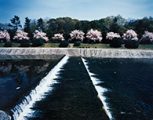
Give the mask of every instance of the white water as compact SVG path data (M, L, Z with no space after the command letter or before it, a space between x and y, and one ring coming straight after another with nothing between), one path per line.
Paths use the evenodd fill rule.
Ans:
M93 84L98 94L98 96L101 101L103 105L103 110L104 108L105 112L109 118L110 120L114 120L114 119L111 112L109 107L107 103L106 102L106 96L105 98L104 93L108 91L108 90L100 86L97 85L102 82L95 77L93 76L96 74L91 73L89 70L88 64L86 60L83 58L82 59L82 60L86 69Z
M70 57L66 56L47 74L47 76L42 79L37 87L33 90L32 90L30 94L24 98L22 102L18 105L17 104L13 110L12 108L13 115L13 119L16 120L27 120L26 117L26 116L30 116L34 114L34 111L31 109L37 101L39 101L45 98L46 91L47 92L51 92L53 89L53 87L50 87L54 84L58 82L54 79L58 78L59 73L62 68L67 62L69 58Z

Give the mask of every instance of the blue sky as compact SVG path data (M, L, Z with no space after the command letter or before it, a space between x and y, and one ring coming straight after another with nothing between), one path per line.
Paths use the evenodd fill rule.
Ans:
M66 17L70 17L82 20L90 20L99 19L108 16L117 15L121 15L126 18L141 18L147 16L153 16L153 0L0 0L0 22L4 23L9 21L14 15L18 15L22 20L22 22L26 16L27 18L27 16L32 19L41 17L44 18L49 18Z

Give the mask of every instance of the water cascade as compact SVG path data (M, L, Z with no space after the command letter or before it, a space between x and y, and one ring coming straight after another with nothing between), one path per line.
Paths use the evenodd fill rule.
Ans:
M98 94L98 96L102 103L103 104L103 108L105 111L110 120L114 120L114 119L111 112L110 113L110 109L107 103L106 102L106 97L104 95L105 91L106 93L107 91L108 90L100 86L97 85L102 82L99 80L95 77L94 78L95 74L91 73L89 69L87 61L83 58L82 59L82 60L86 69L93 84Z
M27 120L26 117L26 116L30 116L34 114L34 111L31 109L37 101L40 101L45 98L45 96L47 92L51 92L53 89L52 85L58 82L55 80L59 77L59 73L62 68L67 62L69 58L70 57L66 56L64 57L63 57L61 61L44 77L36 87L36 88L32 90L28 96L25 96L21 103L17 105L11 110L13 113L13 120Z

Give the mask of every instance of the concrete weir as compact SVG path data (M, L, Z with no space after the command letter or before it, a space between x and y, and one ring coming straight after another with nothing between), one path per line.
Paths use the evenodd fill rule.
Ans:
M40 55L64 55L73 56L88 57L92 57L109 58L153 58L153 50L149 50L135 49L112 49L94 48L0 48L0 56L5 56L5 57L21 55Z

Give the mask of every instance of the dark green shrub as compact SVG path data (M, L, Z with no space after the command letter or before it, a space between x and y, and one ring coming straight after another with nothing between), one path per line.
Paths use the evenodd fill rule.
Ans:
M54 43L60 43L62 41L58 39L52 39L51 42Z
M81 45L81 41L75 41L73 46L77 47Z
M5 42L4 47L12 47L12 42L8 41L10 42Z
M86 37L83 41L83 43L89 43L89 41Z
M144 38L146 39L141 39L140 42L140 44L153 44L153 40L152 42L149 38Z
M112 38L114 39L110 40L110 47L118 48L122 46L122 39L120 38Z
M139 41L133 40L129 40L125 41L125 48L131 48L135 49L139 47Z
M59 47L68 47L69 46L69 42L66 40L62 41L61 40Z
M30 47L30 41L28 40L22 40L20 43L20 47Z
M99 43L101 42L97 40L95 41L87 38L85 39L84 39L83 43L87 43L92 44Z
M7 41L6 39L1 39L0 37L0 42L3 43Z
M46 40L40 39L35 39L33 40L32 41L32 46L34 47L38 47L44 45L45 41Z

